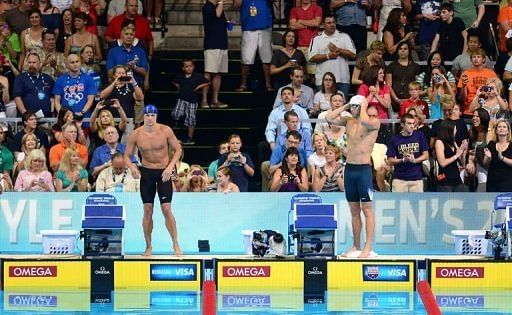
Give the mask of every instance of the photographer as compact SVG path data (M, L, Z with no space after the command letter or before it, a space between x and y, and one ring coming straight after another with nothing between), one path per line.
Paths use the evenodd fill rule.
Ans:
M104 89L100 93L100 98L105 99L117 99L128 118L134 118L136 115L135 106L137 102L142 102L144 99L144 95L142 90L133 77L133 72L128 72L127 67L123 65L116 65L113 70L113 81Z
M186 177L185 185L181 189L182 192L206 192L206 188L209 182L209 179L207 174L200 165L195 164L190 166L190 169Z
M117 99L112 99L110 100L104 100L99 102L92 113L90 123L91 137L91 148L97 148L105 143L105 134L106 128L111 126L116 128L120 138L125 131L128 120L124 110ZM115 125L114 117L112 113L113 110L117 111L121 119L119 125Z
M248 179L254 175L254 164L249 154L245 152L241 152L242 145L242 141L240 136L236 134L233 134L228 137L229 145L229 152L223 154L219 157L218 164L218 168L225 167L229 167L232 174L232 180L239 188L241 192L248 192Z
M73 112L68 108L62 107L58 113L57 118L57 123L52 126L53 137L51 141L52 146L63 141L62 128L65 124L69 123L73 123L76 125L78 132L78 143L85 145L87 144L87 138L83 129L82 126L83 119L80 119L84 116L74 115ZM79 120L75 120L76 117Z
M491 78L487 80L485 85L478 88L475 96L470 104L470 110L473 111L481 107L488 111L491 119L508 118L509 116L509 105L506 100L502 96L503 84L501 80L497 78Z
M308 178L306 169L301 167L299 163L299 150L294 147L289 147L286 151L280 168L275 171L270 189L273 192L279 191L280 192L306 192L308 189Z

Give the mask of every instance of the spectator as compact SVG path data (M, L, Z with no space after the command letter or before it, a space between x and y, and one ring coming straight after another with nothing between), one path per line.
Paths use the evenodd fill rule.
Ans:
M209 164L208 171L208 175L210 179L210 182L215 181L216 181L217 177L218 163L218 159L216 159ZM224 140L219 143L218 148L219 155L229 152L229 142L226 140Z
M397 60L397 52L401 43L408 43L412 49L414 46L414 32L411 31L407 32L405 26L407 22L407 18L405 14L405 10L401 8L395 8L390 11L388 19L386 24L383 30L383 41L386 47L386 53L384 56L385 60Z
M316 86L320 87L322 83L322 79L325 72L330 71L334 74L337 80L337 89L341 91L346 95L348 94L350 85L350 73L348 63L348 59L354 59L356 50L351 39L347 34L338 32L336 28L334 16L326 16L324 19L324 31L312 40L309 51L309 61L317 64L316 79Z
M185 185L181 189L182 192L206 192L206 189L209 183L209 179L207 173L203 170L201 166L196 164L190 165L190 169L186 177Z
M21 32L26 29L31 27L31 24L29 16L29 12L34 6L34 0L20 0L19 5L13 8L5 13L5 19L9 26L12 32L16 33L20 37Z
M359 88L357 94L365 97L368 103L369 107L375 106L378 110L380 120L381 119L389 119L389 113L391 110L391 105L390 90L386 83L384 79L384 69L378 66L372 66L363 80L363 84Z
M390 95L392 100L393 108L395 112L399 111L402 103L409 98L408 87L409 83L415 81L416 77L420 72L420 66L412 60L412 50L408 42L400 42L397 46L396 52L398 57L396 61L391 62L386 68L385 73L385 80L387 85L390 89Z
M35 134L31 133L27 133L22 137L21 142L21 148L20 152L14 152L15 163L13 169L13 178L16 178L17 174L22 170L25 169L25 163L30 152L35 149L38 149L38 140ZM46 168L46 163L45 166Z
M459 78L462 73L463 72L473 67L471 59L471 54L477 49L481 47L480 42L480 38L478 34L474 32L468 34L468 50L459 55L453 60L453 64L451 70L451 72L456 76L454 77ZM489 62L488 58L485 58L484 63L485 67L492 70L493 64Z
M429 148L427 140L421 132L415 130L416 124L415 118L409 114L405 114L401 119L401 125L402 129L400 133L392 137L387 148L387 162L394 167L392 186L392 192L424 192L423 181L423 173L422 162L429 159Z
M153 21L157 24L161 24L161 13L163 6L163 0L156 0L152 1L145 1L146 6L146 10L145 11L147 15L150 22L154 22Z
M97 35L88 31L86 28L90 22L88 16L83 12L79 12L81 13L76 13L73 17L73 24L75 29L75 33L66 39L64 49L64 53L67 57L70 54L79 54L82 47L88 44L94 47L95 60L100 61L102 60L101 46Z
M68 38L72 36L75 32L73 19L74 19L72 10L68 8L62 11L60 23L59 30L56 42L56 48L58 52L64 53L65 49L65 44Z
M73 0L53 0L52 2L61 12L65 11L65 10L70 8Z
M96 183L95 192L140 192L140 179L134 179L130 169L126 165L122 153L117 152L112 155L110 165L99 173Z
M316 117L322 112L329 110L331 106L330 102L331 96L337 93L341 93L341 91L337 91L336 84L335 85L336 79L332 72L326 72L322 79L322 85L319 91L314 95L313 102L313 109L310 113L311 116Z
M471 53L471 58L473 67L463 72L457 86L461 89L460 94L463 104L463 114L468 117L472 117L472 111L470 105L477 93L480 87L489 79L497 77L494 71L485 68L484 63L486 56L485 52L481 47Z
M250 176L251 178L254 174L254 165L252 160L248 153L241 152L242 142L240 136L236 134L233 134L228 137L229 145L229 153L222 154L219 158L218 165L219 169L221 166L225 167L229 167L232 173L232 179L234 183L238 186L241 192L248 192L248 181Z
M25 69L24 63L26 62L26 58L29 53L35 53L41 56L43 48L42 33L44 30L41 19L41 12L37 9L32 9L29 13L30 20L31 26L28 28L22 31L20 36L21 52L19 62L19 69Z
M508 118L509 116L509 105L506 100L502 96L503 84L501 80L496 77L488 79L487 80L484 85L478 88L475 96L470 104L470 110L474 111L478 108L483 108L488 111L490 116L493 121L493 119Z
M179 159L175 165L175 171L173 177L172 175L173 189L175 191L181 191L181 188L185 185L186 177L189 171L190 167L189 163L183 162L184 154L184 150L183 150L181 141L178 141L180 145L182 150L180 151L182 152Z
M508 0L507 5L500 8L497 22L499 23L499 52L504 53L508 53L509 50L507 46L507 41L511 36L507 34L512 28L512 1Z
M428 105L425 101L421 100L419 96L420 96L421 86L418 82L414 81L408 84L408 90L409 98L403 101L400 106L399 115L397 116L402 117L408 110L408 109L414 106L418 106L422 111L422 112L427 119L429 116L429 110Z
M294 95L300 95L300 102L295 102L296 105L298 105L308 112L313 110L313 103L314 93L313 89L303 84L304 78L304 70L299 67L295 67L292 72L290 77L292 82L284 87L291 87L294 91ZM283 87L278 90L274 104L274 108L280 107L281 103L281 97L280 97Z
M386 51L386 47L383 42L375 40L370 45L369 54L366 56L360 57L356 60L351 79L351 83L357 87L363 83L362 79L370 67L375 65L385 68L385 64L383 58Z
M208 0L203 7L202 12L203 19L204 39L204 43L205 71L204 75L207 80L211 82L212 86L212 92L211 107L218 108L225 108L227 105L219 101L218 97L221 84L221 73L228 73L228 50L227 21L224 12L223 4L222 0ZM208 91L208 85L203 88L201 108L209 108L207 99Z
M2 75L0 75L0 117L6 117L6 110L7 112L6 104L10 103L9 83L8 78Z
M230 169L226 167L222 167L218 169L217 173L217 177L216 192L222 193L239 192L241 192L240 191L237 185L232 182Z
M461 118L461 108L459 104L455 103L455 98L450 95L446 95L441 98L441 104L443 111L444 119L440 119L434 122L431 129L432 130L431 147L434 147L435 140L438 136L440 132L440 125L443 120L450 120L456 123L456 131L455 138L458 145L462 144L462 141L469 138L469 134L464 119Z
M134 46L134 29L130 25L122 29L121 37L122 45L110 49L107 58L107 69L109 76L113 76L114 67L118 65L125 65L133 74L133 76L138 85L142 85L148 72L148 61L145 50L138 46Z
M51 117L51 99L54 88L54 81L50 76L44 73L41 73L41 61L39 55L35 53L29 53L27 57L28 70L17 77L16 78L14 84L14 98L18 112L18 115L24 114L28 109L35 113L39 113L46 117Z
M44 30L42 34L43 44L43 49L41 53L42 67L42 72L49 75L55 81L58 77L66 72L66 60L64 54L56 51L56 37L52 30ZM26 71L27 65L24 70Z
M456 1L450 2L453 6L455 15L463 21L465 25L465 28L472 28L476 29L479 28L482 19L485 13L485 6L482 0L462 0L457 2Z
M430 109L430 117L433 119L438 119L444 117L441 109L441 98L445 95L450 95L455 99L455 94L448 79L446 75L447 73L443 67L432 68L430 86L427 90L428 98L431 104Z
M174 122L174 126L178 125L181 118L185 116L184 124L187 128L187 136L182 143L185 145L195 145L194 134L196 122L196 117L198 105L198 99L197 92L209 84L208 80L197 73L194 72L195 67L194 62L190 59L184 59L182 62L182 73L177 76L173 81L173 85L179 90L175 106L172 112L172 117Z
M53 192L55 190L51 173L47 171L46 164L46 158L44 152L38 149L33 149L29 154L25 160L25 169L20 171L17 177L14 188L15 191L24 192Z
M144 95L141 88L132 76L128 75L126 67L122 65L114 66L113 73L113 81L101 91L100 98L113 101L117 100L126 115L127 118L133 118L140 114L141 110L138 105L144 101ZM114 115L117 115L117 112L113 112Z
M441 122L439 132L439 136L435 141L435 154L439 167L437 178L437 183L436 188L438 192L463 192L467 190L463 183L460 174L460 167L464 167L466 165L465 161L468 145L467 140L464 140L460 146L456 143L455 139L456 125L452 120L446 119Z
M508 192L512 191L512 182L510 179L512 175L512 161L511 128L509 123L505 120L491 121L492 130L488 130L493 133L488 145L484 150L484 164L488 166L488 177L486 191L489 192Z
M289 20L289 26L292 31L294 31L298 40L296 47L298 46L299 50L306 56L312 39L318 34L319 28L322 21L322 8L315 3L317 1L307 0L302 0L300 6L291 9ZM305 65L300 65L307 70L307 74L314 76L316 71L314 64L309 63L306 68Z
M333 10L336 16L336 28L341 32L348 34L354 43L357 53L366 50L367 46L367 34L366 25L367 21L366 10L370 8L371 2L366 0L357 1L357 0L334 0L330 2L330 9Z
M311 131L307 129L301 128L299 130L299 117L297 113L293 111L287 111L284 116L284 122L286 126L287 131L296 130L301 134L302 139L299 148L306 152L306 157L312 154L313 150L310 137ZM288 132L285 135L281 134L277 136L276 143L277 146L285 145Z
M440 0L417 0L415 3L413 8L414 12L414 20L419 22L419 26L417 38L419 44L416 48L420 60L426 60L431 50L431 44L438 30L440 23L440 9L442 1Z
M441 23L437 32L432 42L431 49L431 55L434 51L438 50L446 60L451 61L458 55L466 51L467 49L467 32L463 21L459 18L454 16L454 11L452 3L443 3L441 6L441 11L440 15L441 19Z
M106 5L105 0L73 0L71 7L77 14L84 13L88 16L88 22L86 28L87 31L93 34L98 35L98 31L97 26L98 16L100 16Z
M78 130L76 125L72 123L66 123L62 128L62 133L63 141L55 145L50 148L49 156L49 160L50 166L53 171L57 171L59 167L59 163L63 160L64 151L69 148L74 152L76 151L81 161L81 165L87 165L88 161L88 152L87 148L83 145L77 142L77 136Z
M39 9L42 15L42 23L43 27L55 33L53 34L58 34L59 30L61 14L59 9L53 5L51 0L35 0L35 8Z
M89 75L93 79L97 92L101 91L101 70L99 64L94 59L94 49L91 45L87 44L81 48L79 53L79 57L81 65L81 71Z
M8 130L7 125L0 123L0 178L0 184L4 187L0 187L2 191L11 190L12 188L12 183L10 175L13 169L13 155L11 151L4 145L6 133Z
M347 136L345 132L347 128L343 126L339 126L335 124L329 124L329 128L325 131L325 135L327 139L327 143L331 145L335 146L340 149L341 153L341 161L344 162L347 154ZM341 116L343 117L345 114L342 113Z
M153 55L154 47L154 42L150 26L147 18L138 13L140 0L127 0L125 3L125 11L124 13L113 18L109 24L105 33L105 41L110 44L118 39L122 39L123 24L128 20L133 21L134 27L134 36L142 41L142 46L146 49L148 58L151 59Z
M485 155L484 150L488 145L487 140L490 118L489 114L484 108L480 108L476 110L475 109L472 120L473 124L469 132L470 136L469 141L469 146L468 163L466 166L469 181L470 191L486 192L487 175L488 175L487 167L484 163ZM489 131L493 130L491 127Z
M428 144L430 144L431 134L431 129L428 124L425 123L426 117L424 114L423 109L420 107L415 105L410 107L406 110L406 113L414 117L415 121L415 130L422 132L426 139ZM429 145L429 149L431 148L430 145Z
M292 70L299 66L305 69L307 61L304 53L299 49L297 49L298 41L297 35L292 30L286 30L283 35L283 42L282 44L283 48L274 50L272 57L270 71L274 81L274 88L278 89L286 85L290 81L290 77L292 77Z
M407 17L412 8L412 1L408 0L385 0L381 1L377 1L373 6L379 11L378 21L378 25L377 40L383 40L383 35L384 29L387 24L390 15L393 9L402 9Z
M333 192L344 191L344 166L340 162L341 153L339 148L330 144L325 147L325 158L326 162L323 166L317 167L314 173L313 182L312 187L314 192Z
M49 149L49 143L47 134L43 131L37 128L37 118L35 113L31 111L26 111L22 116L22 121L24 128L14 135L13 148L15 152L21 152L22 146L22 139L24 135L32 133L37 137L37 148L41 149L45 154L47 149Z
M319 120L324 120L327 115L337 108L342 107L345 105L345 97L341 91L336 92L338 93L333 94L330 98L330 106L331 106L329 110L321 112L318 117ZM317 132L324 133L332 127L326 122L317 122L314 131ZM346 111L345 111L340 115L342 116L346 116L350 115L350 113ZM344 130L345 130L343 126L342 128Z
M61 192L86 192L88 188L88 174L81 164L81 159L78 152L71 148L67 148L63 153L62 159L58 165L58 170L55 175L56 187L56 191Z
M0 21L0 29L2 30L0 33L0 41L6 45L4 47L0 47L0 53L5 56L6 60L10 63L8 64L1 65L2 67L18 63L18 54L21 52L20 41L19 37L17 33L11 32L9 25L2 18Z
M114 99L114 100L105 101L99 102L92 113L90 123L91 121L91 143L95 149L105 144L105 135L107 127L114 127L116 130L119 138L125 132L128 121L128 119L122 107L120 106L119 101ZM113 110L117 110L121 119L120 123L116 126L112 112ZM104 105L107 101L108 106Z
M282 192L297 192L301 191L304 192L308 190L308 176L305 168L301 167L299 157L299 150L295 147L291 147L286 150L280 166L276 169L272 178L272 183L270 187L270 191L275 192L277 191Z
M121 15L125 13L126 5L126 0L111 0L108 4L108 14L107 21L109 25L110 25L112 21L116 16ZM138 0L137 3L137 14L142 16L143 12L143 5L142 1Z
M241 50L242 62L241 73L242 77L240 87L235 91L242 92L247 90L247 83L250 67L254 62L257 50L263 65L263 72L265 80L265 85L268 92L273 90L270 78L270 64L272 57L272 43L271 39L272 35L272 25L271 4L266 0L234 0L233 6L240 9L240 17L242 28L242 39Z
M326 161L325 154L325 150L327 143L327 138L324 133L314 132L312 136L312 140L314 151L312 154L307 157L307 168L308 172L312 177L315 173L315 170L319 167L325 166Z
M63 141L62 127L68 123L73 123L77 127L78 133L78 143L85 145L87 144L87 139L84 131L82 128L82 120L75 121L73 113L70 109L66 108L61 108L57 116L57 122L52 127L52 131L53 137L51 143L52 146Z
M425 102L431 107L431 101L428 94L428 88L432 87L433 77L432 73L435 68L440 68L444 69L444 63L443 58L440 52L436 51L429 54L427 61L427 67L425 72L421 72L416 79L417 82L420 83L422 89L420 95ZM454 92L456 89L456 79L451 72L445 71L444 75L448 81L451 88Z

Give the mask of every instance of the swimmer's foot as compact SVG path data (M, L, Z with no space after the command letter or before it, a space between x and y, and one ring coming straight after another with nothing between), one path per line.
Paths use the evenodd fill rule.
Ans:
M180 245L173 245L174 255L177 256L183 256L183 254L179 246Z
M361 252L361 254L357 257L360 258L368 258L370 256L371 252L371 248L369 248L365 247Z
M147 247L143 254L141 255L144 256L151 256L152 254L152 247Z
M342 254L342 257L349 257L351 253L356 252L354 251L358 251L360 250L356 247L354 246L353 245L350 249Z

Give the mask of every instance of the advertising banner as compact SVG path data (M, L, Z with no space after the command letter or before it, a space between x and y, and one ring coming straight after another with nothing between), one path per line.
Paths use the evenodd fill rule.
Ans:
M397 311L401 313L404 311L413 311L414 292L401 292L357 291L341 291L331 290L327 292L327 310L331 312L355 312L366 311L379 313L385 310L388 311Z
M235 312L263 312L278 309L282 312L286 312L303 311L304 307L303 296L303 291L289 292L270 292L266 291L261 293L223 293L218 295L217 308L220 311Z
M4 302L3 300L4 311L10 311L17 312L21 311L28 312L44 313L57 312L86 312L90 311L90 305L89 301L90 295L90 291L56 292L49 292L46 290L43 292L23 292L5 291L4 294Z
M478 290L493 289L497 290L500 289L508 290L512 289L512 265L507 261L483 261L479 262L471 261L447 261L431 260L429 268L429 277L431 286L433 290L453 289L468 290L474 289Z
M232 292L236 291L251 292L295 290L303 290L304 286L304 262L300 261L266 261L262 260L254 261L248 261L216 260L217 264L216 269L217 290L220 292Z
M169 292L163 291L130 291L116 290L114 293L114 311L133 311L148 310L155 311L164 310L168 313L174 311L186 312L189 311L199 311L201 298L198 291Z

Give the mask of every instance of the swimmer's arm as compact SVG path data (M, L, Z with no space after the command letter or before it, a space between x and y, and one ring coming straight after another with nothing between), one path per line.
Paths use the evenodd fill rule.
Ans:
M167 141L169 146L172 150L172 156L170 151L169 153L169 159L170 161L166 168L170 168L171 171L174 170L176 164L182 154L182 148L177 139L174 133L171 129L171 128L167 127Z
M136 145L136 138L138 133L135 130L128 138L126 145L126 148L124 154L124 159L125 163L132 173L133 177L137 179L138 170L136 166L132 161L131 159L131 155L132 155Z
M380 120L377 118L370 118L367 113L367 109L368 105L367 101L363 101L361 104L360 113L360 121L362 125L368 129L368 131L378 130L380 127Z
M348 121L349 120L353 118L350 116L343 116L339 117L342 112L347 110L350 106L349 104L345 104L345 105L341 107L331 111L326 114L325 118L328 123L341 126L346 126L346 125Z

